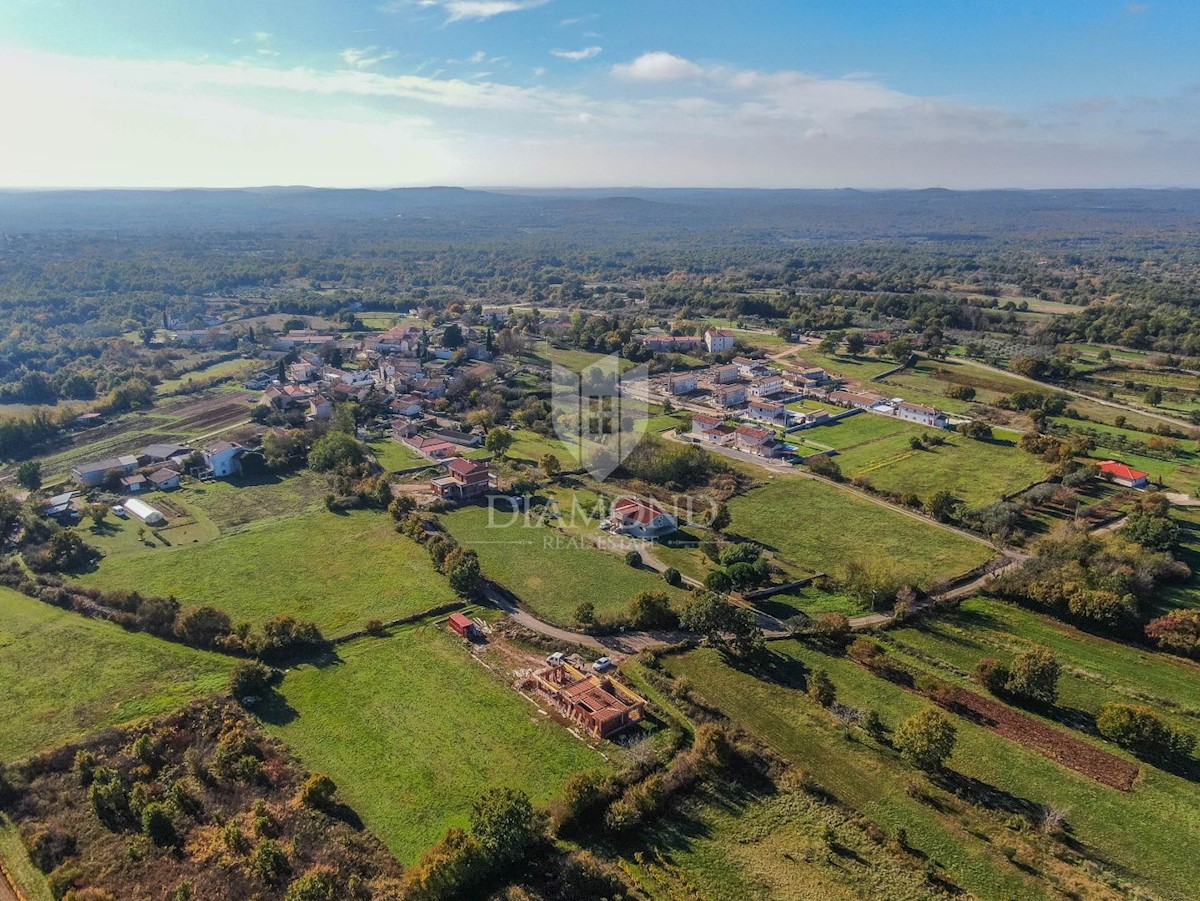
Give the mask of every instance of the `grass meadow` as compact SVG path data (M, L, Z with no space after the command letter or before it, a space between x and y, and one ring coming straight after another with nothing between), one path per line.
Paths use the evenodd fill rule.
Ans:
M941 431L865 412L803 432L806 439L838 449L836 460L845 476L867 478L878 491L914 493L925 502L943 489L971 507L989 504L1045 478L1052 467L1017 447L1015 440L999 435L988 441L977 441L954 433ZM914 450L910 443L912 438L934 434L944 438L945 444Z
M128 632L113 624L88 618L39 602L7 588L0 588L0 743L0 761L13 761L82 737L100 728L171 711L196 697L224 690L233 662L230 658L191 649L141 633Z
M732 519L728 532L756 541L801 571L836 573L839 567L851 561L882 560L922 586L970 570L992 556L990 547L826 483L801 477L778 478L729 500Z
M771 681L734 671L708 650L670 660L669 668L689 677L704 698L722 708L812 775L838 797L888 827L906 826L911 844L936 858L964 888L982 897L1028 897L1040 892L1024 880L1028 870L1050 876L1060 869L1056 859L1027 848L1012 855L1019 868L997 853L1009 842L1006 807L1027 808L1048 804L1066 810L1073 840L1112 874L1165 898L1190 898L1200 876L1200 788L1186 779L1145 765L1143 779L1128 793L1109 788L958 716L954 718L959 743L948 765L953 770L988 787L999 808L994 812L956 802L930 807L909 796L903 787L916 776L885 747L844 741L831 718L799 690L807 673L819 667L829 671L841 703L878 711L891 729L909 715L929 706L928 702L874 675L846 658L832 657L791 643L773 645L779 652Z
M95 572L82 577L85 583L107 588L136 589L148 594L173 595L186 605L208 604L226 610L235 622L258 624L282 613L315 621L328 636L360 628L372 619L391 620L441 604L454 597L447 581L433 569L424 548L395 532L390 518L376 511L352 511L338 515L324 510L263 520L202 544L152 549L143 546L131 552L106 558Z
M571 772L608 767L602 757L471 658L461 642L433 624L404 629L387 638L360 640L338 647L339 660L324 666L302 665L289 672L280 688L284 702L262 712L269 730L287 743L310 769L333 777L341 796L402 861L409 864L450 826L465 826L472 802L487 788L505 786L526 790L537 804L556 795Z
M515 594L530 610L555 623L570 625L576 607L585 600L593 603L599 616L625 613L632 596L644 590L663 591L676 598L683 594L667 585L659 574L648 569L628 567L620 553L593 546L594 539L603 534L593 527L563 525L562 529L521 518L514 520L504 507L497 508L496 524L513 523L507 528L489 528L489 509L483 506L467 506L443 515L442 522L459 543L476 551L485 574Z

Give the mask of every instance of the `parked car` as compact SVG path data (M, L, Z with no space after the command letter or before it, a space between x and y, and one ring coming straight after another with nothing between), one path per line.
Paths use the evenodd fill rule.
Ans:
M116 505L111 508L111 512L116 516L120 518L125 518L127 514L123 506L119 505Z
M604 672L614 667L615 665L610 657L604 656L595 661L592 665L593 670L597 672Z
M549 655L546 659L546 663L553 666L561 665L564 661L564 654L561 652L556 652Z

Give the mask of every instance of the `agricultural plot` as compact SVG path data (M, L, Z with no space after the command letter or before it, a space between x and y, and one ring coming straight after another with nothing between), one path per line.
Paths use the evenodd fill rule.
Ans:
M13 761L83 736L100 728L176 709L196 697L224 690L233 661L229 658L192 649L47 605L6 588L0 588L0 703L0 761Z
M1086 724L1106 702L1147 703L1168 717L1173 717L1179 727L1195 731L1200 725L1200 666L1168 654L1161 654L1091 635L1018 606L981 598L972 598L953 613L921 624L884 633L884 640L917 663L938 659L942 675L953 674L965 679L983 657L1006 661L1034 644L1048 647L1063 664L1063 674L1059 681L1059 707L1065 712L1064 718Z
M308 768L333 777L341 795L404 863L410 863L450 826L465 826L471 805L481 793L492 786L525 789L538 804L556 795L571 772L609 767L605 760L473 660L461 644L437 627L428 625L403 630L388 638L359 640L340 647L338 659L325 665L295 667L281 684L282 703L260 711L269 731L286 741Z
M391 519L377 512L355 511L339 515L323 511L260 522L203 544L157 549L143 548L104 560L97 571L83 577L84 583L109 588L136 589L148 594L173 595L186 605L212 605L227 611L234 621L256 624L282 614L315 621L328 636L362 627L372 618L387 621L437 606L454 597L445 579L432 568L425 549L394 531Z
M830 374L861 382L866 387L871 378L896 366L896 361L881 359L874 356L853 356L838 353L828 354L821 353L815 344L805 347L796 355L785 360L790 365L806 364L823 368Z
M974 440L954 433L936 430L872 413L865 412L804 432L805 440L832 446L838 450L836 461L847 478L866 477L877 490L893 493L914 493L925 502L939 491L946 490L970 507L986 505L1045 478L1050 469L1048 465L1017 447L1015 440L999 436L987 441ZM943 438L945 444L914 450L910 442L913 437L935 434Z
M570 624L575 609L582 601L591 601L600 616L626 613L629 600L640 591L664 591L675 597L679 589L669 588L658 573L646 568L628 567L619 552L594 547L595 540L604 534L595 527L567 521L560 526L541 524L534 515L528 520L499 505L491 522L487 506L466 506L443 516L443 523L460 544L476 550L484 573L514 594L540 616L558 624ZM569 507L562 514L569 518Z
M704 697L738 719L847 802L883 823L904 822L910 836L923 834L911 843L936 857L968 890L984 897L1016 897L1039 893L1020 884L1025 871L1040 872L1043 878L1059 869L1052 858L1029 857L1007 871L976 843L975 835L958 831L946 835L950 815L978 816L994 830L1016 811L1048 804L1066 810L1072 837L1099 865L1161 897L1190 898L1200 875L1196 854L1200 847L1200 787L1182 778L1145 766L1143 780L1130 792L1115 790L1055 762L1015 741L998 739L995 732L957 716L958 743L949 767L991 789L994 809L952 806L932 815L930 809L900 811L909 805L896 796L908 777L893 771L894 786L876 784L876 779L897 763L890 750L829 740L825 718L799 690L805 675L819 667L830 672L841 703L878 711L892 729L906 716L929 706L928 702L870 673L847 658L835 658L795 645L779 645L776 682L757 679L726 668L708 651L670 660L669 668L689 677Z
M159 397L172 396L196 382L227 377L240 377L251 372L258 366L262 365L260 361L244 358L238 358L218 362L203 366L183 374L177 378L165 380L156 386L155 391Z
M728 505L733 519L729 531L757 542L800 571L836 573L841 566L852 561L886 561L894 570L922 585L967 571L987 560L993 554L988 546L831 485L812 479L792 477L778 479L733 498Z

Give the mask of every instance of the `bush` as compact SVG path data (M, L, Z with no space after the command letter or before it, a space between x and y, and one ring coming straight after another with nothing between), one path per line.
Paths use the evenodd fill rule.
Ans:
M1113 742L1138 754L1153 758L1188 757L1195 746L1195 737L1191 734L1174 728L1146 707L1113 702L1103 706L1097 715L1096 726L1101 735Z
M931 708L908 717L897 729L894 738L895 746L906 760L919 768L932 772L941 771L945 761L952 753L956 742L957 732L954 726L939 712Z
M991 693L998 696L1004 694L1009 677L1009 671L1006 665L994 659L985 658L977 664L974 675L976 681Z
M651 629L667 629L675 627L678 623L678 618L671 608L668 596L660 592L643 591L637 594L630 602L630 623L635 628L644 630Z
M1189 656L1197 656L1200 652L1200 610L1190 609L1177 609L1150 621L1145 627L1145 635L1162 649Z
M1039 646L1030 648L1017 656L1009 667L1009 675L1004 689L1010 694L1024 700L1046 705L1053 705L1057 699L1057 683L1060 672L1060 666L1057 660L1048 649Z
M34 833L30 838L27 845L31 860L44 873L50 873L67 859L77 854L77 844L74 836L52 829L46 829Z
M809 458L805 461L811 472L818 475L836 482L842 482L844 477L838 463L824 453Z
M669 567L663 571L663 579L669 586L678 587L682 584L682 576L679 570Z
M158 847L176 847L179 842L179 837L171 817L169 809L165 804L158 802L150 802L142 809L142 833Z
M267 885L279 885L287 878L291 870L290 864L284 851L275 841L267 839L260 844L252 856L250 866L251 872Z
M812 674L808 681L807 689L809 696L823 707L829 707L836 701L836 689L826 670L820 669Z
M624 556L624 562L631 567L637 567L641 566L643 561L640 553L636 550L629 550Z
M231 677L231 694L234 699L240 701L246 698L261 698L269 692L273 676L272 671L261 663L253 662L241 662L235 668Z
M312 774L307 779L296 796L297 803L305 807L318 810L327 810L332 807L337 789L336 785L330 777L320 774Z

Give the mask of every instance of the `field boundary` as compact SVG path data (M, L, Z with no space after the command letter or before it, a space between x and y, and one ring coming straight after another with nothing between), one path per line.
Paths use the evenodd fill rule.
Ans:
M384 629L407 625L427 619L434 618L462 609L468 606L467 602L460 600L452 601L431 608L390 621L382 623L379 628ZM329 644L338 645L371 635L373 630L365 628L329 639Z

